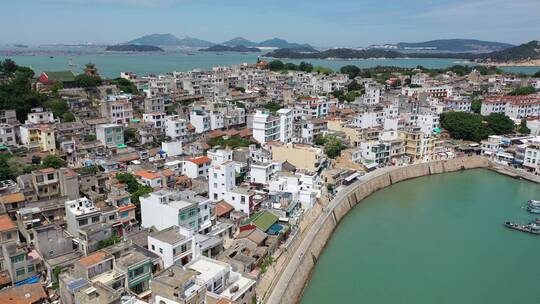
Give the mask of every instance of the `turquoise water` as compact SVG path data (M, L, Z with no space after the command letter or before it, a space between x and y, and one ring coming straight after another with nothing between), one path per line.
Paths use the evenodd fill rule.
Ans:
M255 63L258 57L264 53L247 54L235 53L224 53L220 55L214 53L194 52L192 56L179 51L173 52L142 54L125 54L98 52L85 52L70 54L58 53L27 55L20 55L0 56L0 59L11 58L21 65L32 67L38 74L42 71L50 71L71 69L77 73L81 72L85 63L92 62L96 64L101 74L109 78L118 77L122 71L130 71L142 75L168 73L174 71L186 71L198 68L208 70L215 66L227 66L244 63ZM355 60L333 60L303 59L317 66L325 66L336 70L345 65L356 65L363 68L372 67L379 65L405 67L415 67L419 65L430 68L442 68L457 64L464 64L454 59L377 59ZM540 67L508 67L503 70L515 73L521 73L532 74L538 71ZM298 63L303 60L282 60L285 61ZM70 59L76 66L72 67L68 66Z
M508 229L502 226L503 221L510 220L524 223L535 219L522 208L527 200L533 198L540 199L540 186L481 169L469 171L424 177L400 183L375 193L353 209L341 222L320 258L303 296L302 303L368 303L372 304L407 303L422 304L445 303L540 303L538 292L539 273L537 263L540 250L540 237Z

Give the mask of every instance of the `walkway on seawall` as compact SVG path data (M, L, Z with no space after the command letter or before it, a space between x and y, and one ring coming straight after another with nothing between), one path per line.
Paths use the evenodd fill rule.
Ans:
M363 176L356 182L341 190L314 221L294 253L288 264L280 274L269 295L263 302L269 304L290 304L299 302L302 292L319 257L338 223L355 205L374 192L401 181L418 177L467 169L480 168L494 169L488 159L480 157L465 157L398 167L385 167L369 173Z

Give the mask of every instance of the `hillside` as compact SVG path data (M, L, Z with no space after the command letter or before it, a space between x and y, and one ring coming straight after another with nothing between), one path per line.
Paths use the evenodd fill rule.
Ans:
M198 51L211 52L260 52L261 50L257 48L251 47L247 47L242 45L229 47L231 46L217 45L215 45L205 49L201 49Z
M125 44L155 45L160 46L170 46L193 47L209 47L215 44L214 43L196 38L191 37L187 36L181 39L172 34L151 34L130 41Z
M540 41L534 40L527 43L508 49L502 51L494 52L484 55L483 59L490 61L498 62L511 61L536 60L540 60Z
M259 47L268 47L281 48L298 49L302 48L305 52L307 49L311 49L308 51L312 52L317 51L308 44L304 44L292 43L282 39L278 38L275 38L267 40L263 41L258 44Z
M156 46L148 45L123 44L121 45L115 45L107 46L105 51L126 52L161 52L165 51L161 48Z
M258 43L248 40L242 37L237 37L235 38L234 38L225 42L221 43L221 45L232 47L236 46L255 47L259 46L258 45Z
M396 44L399 50L429 50L453 52L488 52L505 50L513 47L513 45L505 43L486 41L467 39L446 39L442 40L436 40L424 42L413 43L401 42Z
M358 50L342 48L325 50L326 51L308 53L300 52L293 49L285 49L276 50L265 55L264 57L297 59L327 59L331 58L352 59L382 58L401 58L406 56L399 52L383 50Z

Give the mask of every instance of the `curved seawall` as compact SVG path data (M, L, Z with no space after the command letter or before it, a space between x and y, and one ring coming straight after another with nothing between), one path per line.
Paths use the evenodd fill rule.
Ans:
M300 245L296 253L282 273L266 302L274 304L280 303L284 304L297 303L316 263L326 244L340 220L357 204L372 193L396 183L406 180L433 174L437 174L477 168L485 168L496 169L488 159L480 157L464 157L441 161L437 161L401 167L393 167L383 168L364 176L360 180L339 192L321 215L313 224Z

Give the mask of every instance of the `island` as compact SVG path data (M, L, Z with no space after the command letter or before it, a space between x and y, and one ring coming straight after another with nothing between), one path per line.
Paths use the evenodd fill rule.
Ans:
M165 51L161 48L156 46L150 45L143 45L127 44L123 44L121 45L114 45L108 46L106 47L106 51L124 52L162 52Z
M258 48L252 47L248 47L241 45L235 46L215 45L208 48L202 49L198 51L211 52L260 52L262 51Z

